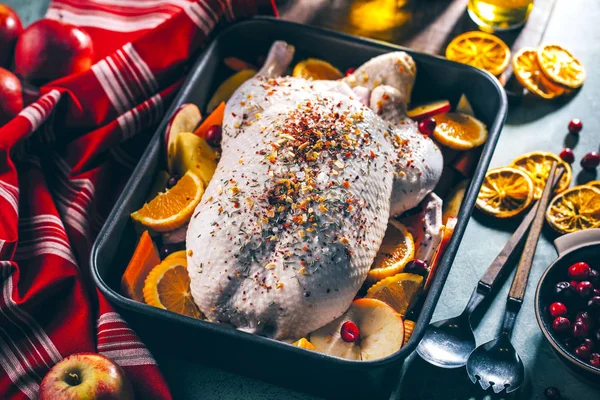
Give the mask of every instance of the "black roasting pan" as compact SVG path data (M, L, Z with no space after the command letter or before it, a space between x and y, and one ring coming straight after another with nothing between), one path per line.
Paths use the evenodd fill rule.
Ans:
M413 352L430 320L462 238L506 116L507 102L503 89L497 80L486 72L438 57L420 53L393 45L270 18L262 17L239 22L222 31L202 53L193 67L184 85L155 134L94 244L91 255L91 265L95 281L102 292L136 329L140 336L152 346L172 346L172 350L198 361L255 377L281 385L331 398L385 398L396 384L401 366L407 356ZM198 320L132 301L119 293L120 278L135 248L137 236L129 214L143 206L156 173L164 164L164 152L162 136L170 115L180 104L193 102L203 110L213 92L228 73L223 64L224 57L233 56L249 61L266 54L274 40L285 40L296 47L296 61L309 57L325 59L342 70L359 65L372 57L391 51L404 50L411 54L417 65L417 78L412 97L413 103L446 98L456 105L461 94L465 93L472 104L476 115L489 127L489 136L461 208L455 232L422 305L413 336L405 347L387 358L374 361L351 361L301 349L269 339Z

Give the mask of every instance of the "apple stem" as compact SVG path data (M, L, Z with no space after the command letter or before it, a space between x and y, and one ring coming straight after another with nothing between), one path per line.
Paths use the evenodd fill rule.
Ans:
M74 372L68 372L66 377L65 378L65 382L71 386L76 386L80 384L81 383L81 379L78 373Z

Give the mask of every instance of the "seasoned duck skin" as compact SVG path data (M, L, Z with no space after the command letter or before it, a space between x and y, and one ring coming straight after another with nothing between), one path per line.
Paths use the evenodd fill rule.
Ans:
M222 156L215 173L189 225L187 236L188 262L192 294L196 303L209 320L230 325L238 329L279 339L297 339L339 317L348 307L364 281L385 233L388 218L416 205L432 190L441 174L442 164L441 152L431 140L418 133L415 123L394 113L394 126L353 97L354 93L345 81L310 81L291 77L273 78L273 71L283 71L285 67L269 65L255 77L240 87L227 104L223 128ZM410 92L414 79L414 63L404 52L384 55L402 77L392 81L400 93ZM290 62L289 45L276 41L273 52ZM374 87L367 79L362 86L370 90ZM371 103L377 91L371 92ZM403 114L402 103L397 105Z

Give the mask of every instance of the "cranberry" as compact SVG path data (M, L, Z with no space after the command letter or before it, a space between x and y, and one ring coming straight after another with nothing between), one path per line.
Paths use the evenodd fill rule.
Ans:
M587 304L589 311L595 314L600 313L600 296L594 296L589 300Z
M563 317L567 315L567 307L563 304L559 302L555 302L550 305L549 310L551 316L556 317Z
M589 152L581 159L580 163L583 168L588 170L592 170L599 166L600 164L600 154L596 152Z
M569 282L563 281L565 282L560 282L556 284L555 288L555 292L560 298L564 300L568 300L572 298L575 294L575 289Z
M561 400L562 396L558 388L554 387L549 387L544 390L544 395L547 400Z
M583 345L587 346L590 350L593 350L595 348L595 344L593 340L588 338L584 338L582 341L582 345Z
M590 358L591 352L590 348L585 345L581 345L575 349L575 353L577 357L584 360L588 360Z
M578 283L580 282L573 280L570 283L573 288L575 288L575 292L577 292Z
M593 285L588 281L583 281L579 283L577 287L577 293L583 298L587 298L593 295Z
M342 324L340 333L342 338L345 342L355 342L358 340L359 336L359 330L357 326L354 322L350 321L346 321Z
M570 164L572 164L575 160L574 152L569 148L566 148L562 150L559 155L562 160Z
M178 180L176 176L173 176L169 178L165 187L169 189L173 187L177 184Z
M205 138L207 141L211 146L216 147L220 145L222 137L222 127L219 125L213 125L208 128L208 129L206 133L206 137Z
M544 390L544 396L545 396L547 400L561 400L562 396L558 388L554 387L549 387Z
M576 314L575 322L576 321L581 321L585 323L586 325L590 325L591 323L591 318L588 312L584 311L581 311Z
M426 118L422 119L424 120L419 121L418 128L421 133L425 135L432 135L435 129L436 125L436 121L433 117L430 117Z
M589 332L588 325L581 321L576 321L573 325L572 329L572 333L574 337L579 338L583 338L587 337Z
M595 287L600 287L600 274L597 270L593 269L591 269L589 274L588 279L593 285Z
M598 368L600 368L600 354L598 353L593 353L590 358L590 364L595 367Z
M345 76L349 76L353 74L356 70L356 68L348 68L345 72Z
M574 134L578 134L582 129L583 128L582 121L579 119L573 119L569 122L568 126L568 129L570 133Z
M570 320L564 317L558 317L556 318L555 318L552 325L554 330L559 333L561 333L565 332L571 328L571 325Z
M429 268L426 262L418 259L414 259L408 263L407 264L404 269L404 272L407 272L417 274L426 277L429 271Z
M591 269L587 263L583 262L579 262L570 266L568 270L568 275L571 280L580 281L586 280L589 276Z

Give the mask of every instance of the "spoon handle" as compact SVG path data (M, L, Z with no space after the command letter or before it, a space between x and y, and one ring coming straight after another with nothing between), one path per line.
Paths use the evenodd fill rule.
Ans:
M524 297L531 268L539 237L543 226L546 209L549 202L552 189L552 185L548 182L553 182L557 167L556 162L553 162L541 199L539 201L535 216L530 230L526 240L524 249L521 256L518 267L509 292L509 301L521 303Z

